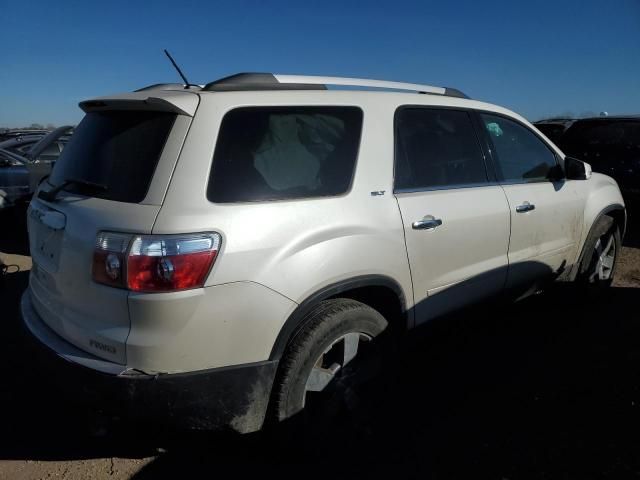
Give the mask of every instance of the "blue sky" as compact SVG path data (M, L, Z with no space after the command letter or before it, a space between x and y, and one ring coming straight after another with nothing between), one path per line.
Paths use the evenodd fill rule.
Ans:
M220 2L170 1L20 1L0 0L0 44L2 48L0 75L0 126L20 126L34 123L77 123L83 115L76 105L80 100L109 93L132 90L148 84L180 80L161 51L168 47L192 83L203 83L236 72L252 71L368 77L456 87L475 98L507 106L532 120L565 113L640 113L640 0L584 1L544 0L535 2L491 0L361 2L303 1L288 2L228 1Z

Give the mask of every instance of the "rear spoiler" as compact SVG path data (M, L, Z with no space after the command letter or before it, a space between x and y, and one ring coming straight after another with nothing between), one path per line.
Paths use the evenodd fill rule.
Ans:
M86 113L95 111L116 110L143 110L172 112L180 115L193 116L199 103L199 96L191 92L163 92L162 96L153 97L144 92L134 92L105 97L101 97L85 101L79 103L79 107Z

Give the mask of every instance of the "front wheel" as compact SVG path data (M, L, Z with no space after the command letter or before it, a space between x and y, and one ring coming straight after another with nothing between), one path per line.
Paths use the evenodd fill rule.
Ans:
M576 280L581 285L586 287L591 290L599 290L611 286L613 279L618 256L621 249L621 237L619 229L617 225L611 217L605 216L599 220L590 233L585 243L584 252Z

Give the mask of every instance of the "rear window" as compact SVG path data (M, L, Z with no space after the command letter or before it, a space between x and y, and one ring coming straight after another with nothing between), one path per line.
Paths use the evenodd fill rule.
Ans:
M90 192L92 196L121 202L140 203L145 197L159 159L176 116L172 113L152 111L107 111L88 113L77 127L73 135L61 154L52 173L50 183L57 185L69 179L81 180L106 186L104 191L98 190ZM64 190L76 193L87 194L86 189L72 184Z
M331 196L345 193L350 187L356 161L362 126L362 111L355 107L252 107L232 110L223 118L214 155L213 164L207 190L208 200L219 203L240 202Z

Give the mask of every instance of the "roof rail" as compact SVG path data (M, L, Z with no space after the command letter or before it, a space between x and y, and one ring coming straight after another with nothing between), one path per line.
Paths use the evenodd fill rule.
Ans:
M219 92L228 91L249 91L272 90L326 90L326 86L320 83L288 82L280 82L276 75L268 73L238 73L206 84L203 88L204 91L215 91Z
M140 92L159 89L166 90L199 90L199 88L195 86L185 86L184 84L176 83L159 83L139 88L133 92Z
M203 87L203 91L239 91L262 90L326 90L326 85L359 87L411 91L419 93L440 95L464 98L470 98L457 89L399 82L354 78L273 74L267 73L240 73L207 84Z

